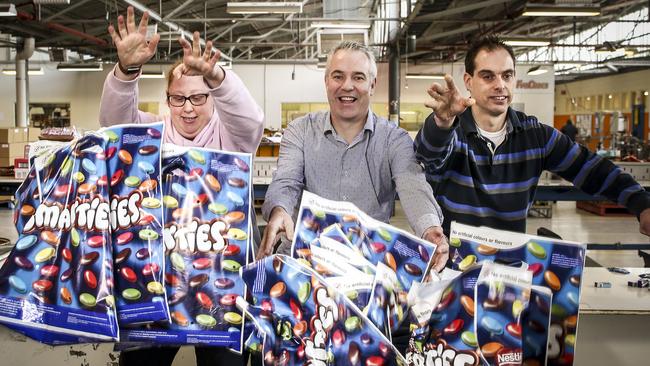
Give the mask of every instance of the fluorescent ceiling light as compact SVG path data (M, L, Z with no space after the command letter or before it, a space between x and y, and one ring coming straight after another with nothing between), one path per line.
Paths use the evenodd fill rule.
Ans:
M616 49L614 50L610 50L602 48L596 47L593 51L597 54L605 54L620 55L624 55L626 54L626 50L623 48Z
M513 47L520 46L524 46L539 47L548 46L550 43L550 39L544 38L516 38L504 37L503 39L504 43Z
M532 67L528 70L527 75L534 76L543 74L549 71L545 68L543 68L539 65L537 65Z
M314 22L309 26L312 28L347 29L370 29L370 24L366 22L362 23L358 22Z
M439 80L444 79L445 74L441 73L435 73L433 74L406 74L406 79L415 79L434 80Z
M563 16L573 16L577 17L584 16L597 16L601 14L601 11L599 7L580 6L581 7L573 6L556 6L544 4L527 4L524 9L522 16L548 16L552 17Z
M231 14L281 14L302 13L303 9L303 2L228 2L226 11Z
M159 72L151 71L142 71L140 78L147 79L161 79L165 78L164 72L160 71Z
M29 69L28 71L28 75L44 75L44 71L42 67L41 68L35 69ZM2 72L5 75L16 75L16 69L3 69Z
M0 16L17 16L17 12L14 4L0 4Z
M44 108L42 107L31 107L29 112L31 116L32 115L44 115L45 113Z
M65 64L61 63L56 66L59 71L103 71L103 66L99 63L89 63L69 64Z

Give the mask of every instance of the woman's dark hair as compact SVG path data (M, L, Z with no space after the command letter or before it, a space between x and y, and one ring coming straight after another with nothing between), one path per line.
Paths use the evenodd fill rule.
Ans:
M481 50L492 51L496 50L500 48L506 50L512 58L514 67L516 62L513 49L503 41L496 35L486 35L477 39L471 43L465 57L465 70L468 74L473 75L475 70L475 59L477 55Z

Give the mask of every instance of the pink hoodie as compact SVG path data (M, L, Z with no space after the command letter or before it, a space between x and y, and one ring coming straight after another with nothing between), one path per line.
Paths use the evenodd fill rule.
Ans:
M205 147L237 152L255 153L262 136L264 115L261 109L254 100L240 78L233 72L226 69L226 76L220 86L209 91L214 99L215 110L208 124L193 140L188 140L175 130L171 122L170 116L160 116L138 110L138 78L131 81L123 81L114 76L114 71L109 73L105 81L100 104L100 126L107 126L123 123L147 123L164 120L165 126L165 137L164 141L182 146Z

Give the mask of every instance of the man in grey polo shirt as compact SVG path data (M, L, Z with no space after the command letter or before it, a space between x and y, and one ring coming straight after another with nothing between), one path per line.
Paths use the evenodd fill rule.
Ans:
M352 202L370 216L382 222L389 222L397 191L409 223L417 235L438 245L433 264L436 271L442 270L448 258L448 245L441 229L443 217L440 209L426 180L422 169L415 159L411 139L407 132L373 113L369 110L370 98L375 88L377 69L374 56L365 45L354 42L344 41L335 48L328 58L325 76L325 83L330 110L312 113L291 122L284 132L281 144L278 168L268 189L262 209L263 215L268 222L257 258L270 255L280 233L284 233L289 240L283 240L277 252L286 253L290 251L290 240L293 236L294 224L303 188L327 199Z

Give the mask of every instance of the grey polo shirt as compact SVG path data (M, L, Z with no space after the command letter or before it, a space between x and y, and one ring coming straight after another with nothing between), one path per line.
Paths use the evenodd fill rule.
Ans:
M349 144L337 134L331 123L329 110L309 114L291 122L285 131L281 143L278 168L268 189L262 209L264 217L268 221L272 209L278 206L282 207L296 219L303 188L327 199L351 202L373 218L383 222L389 222L396 194L398 193L409 223L419 237L430 226L441 226L443 219L441 210L434 198L431 187L426 181L422 168L415 159L412 140L406 131L369 111L363 131Z

